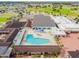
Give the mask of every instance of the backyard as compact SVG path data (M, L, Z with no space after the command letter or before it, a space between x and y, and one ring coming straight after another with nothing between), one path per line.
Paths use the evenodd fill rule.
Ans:
M8 18L14 17L18 14L14 13L11 13L7 12L9 13L4 13L0 15L0 22L6 22L10 19Z

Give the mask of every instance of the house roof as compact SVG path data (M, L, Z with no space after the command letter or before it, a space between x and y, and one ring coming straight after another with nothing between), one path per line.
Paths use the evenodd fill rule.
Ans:
M32 22L32 26L35 27L39 26L39 27L43 26L41 27L55 27L56 25L54 21L52 20L50 16L46 16L39 14L40 15L35 15L33 21Z
M0 55L4 54L6 51L8 47L6 46L0 46Z
M60 48L57 46L30 46L26 45L28 46L16 46L15 49L16 52L20 52L20 51L24 52L28 51L29 52L51 52L60 51Z
M0 41L0 55L3 55L7 50L11 43L12 42L1 43Z
M18 29L10 28L3 28L5 29L0 29L0 42L12 42L14 38L18 32Z
M77 51L68 51L69 55L73 58L79 58L79 50L75 50Z
M0 46L9 46L11 43L12 42L0 42Z
M16 23L11 23L6 26L6 28L18 28L22 27L27 23L25 22L14 22Z

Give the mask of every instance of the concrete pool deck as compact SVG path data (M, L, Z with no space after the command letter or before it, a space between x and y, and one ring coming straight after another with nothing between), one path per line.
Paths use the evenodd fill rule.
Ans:
M49 43L47 44L38 44L41 45L57 45L56 41L55 40L54 36L49 33L47 33L41 32L43 33L39 32L35 32L35 31L31 29L27 29L29 30L26 30L26 33L25 37L28 33L29 34L33 34L34 37L37 37L49 39ZM24 38L21 43L21 45L37 45L35 44L31 44L26 42L26 38L24 37Z

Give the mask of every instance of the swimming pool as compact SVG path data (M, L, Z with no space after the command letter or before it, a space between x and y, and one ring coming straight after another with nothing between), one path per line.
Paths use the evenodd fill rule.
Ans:
M44 38L42 38L34 37L33 34L26 34L26 42L32 44L48 44L49 40Z

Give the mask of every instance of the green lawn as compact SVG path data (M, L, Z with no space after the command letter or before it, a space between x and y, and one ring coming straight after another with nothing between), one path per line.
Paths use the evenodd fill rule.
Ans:
M0 17L0 22L7 22L9 20L6 18Z
M4 14L0 15L0 17L3 17L8 18L16 16L16 13L2 13Z
M6 22L10 19L7 19L15 16L17 15L14 13L3 13L5 14L1 14L0 17L0 22Z
M31 7L26 9L28 13L29 12L45 12L49 14L58 14L70 16L78 16L79 14L78 12L75 12L75 10L72 10L70 9L74 7L69 7L71 6L67 7L69 6L63 6L61 10L58 6L55 11L54 9L53 11L54 7L50 7L42 8L36 8L32 7L34 8ZM78 9L79 9L79 8L78 7Z

